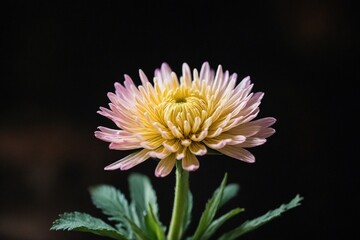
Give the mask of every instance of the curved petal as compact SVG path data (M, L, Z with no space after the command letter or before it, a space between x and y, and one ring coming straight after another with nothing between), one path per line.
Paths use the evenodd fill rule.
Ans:
M140 80L141 78L142 85L146 85L149 81L145 73L140 69L139 72Z
M143 150L133 153L109 165L104 168L106 170L114 170L118 169L123 170L127 170L143 162L149 158L149 150L143 149Z
M238 146L242 147L247 148L258 146L264 144L266 141L267 140L263 138L251 137L249 138L247 138L246 141L238 145Z
M252 125L255 125L263 127L268 127L272 125L276 122L276 119L272 117L266 117L264 118L258 119L251 122Z
M109 149L116 150L132 150L141 148L140 144L137 142L131 141L131 140L129 141L126 139L120 142L111 142L109 145Z
M226 155L245 162L251 163L255 162L255 158L254 155L245 149L236 145L228 145L220 149L218 149L216 150Z
M195 155L191 153L191 152L187 150L185 154L185 157L181 160L182 162L182 168L188 171L194 171L198 169L199 167L199 162Z
M162 145L162 144L164 140L161 136L157 136L152 138L146 140L146 141L141 142L140 145L144 148L152 150L157 148Z
M252 125L245 126L245 124L243 124L229 130L227 133L230 133L236 135L242 135L246 137L248 137L252 136L256 134L260 131L261 127L259 126L250 126Z
M210 67L208 62L204 62L202 65L200 72L200 81L204 81L203 80L207 83L207 85L212 81L211 78Z
M191 73L190 69L187 63L183 63L182 68L182 73L181 82L185 85L183 86L190 87L191 85L192 80Z
M217 150L222 148L232 141L231 138L207 138L209 139L205 139L204 142L207 146L213 149L215 149Z
M95 137L107 142L120 142L124 139L130 138L134 138L133 134L123 130L119 130L107 128L105 127L100 126L97 128L101 131L95 131Z
M154 158L163 159L170 155L171 153L171 151L170 151L163 146L161 146L156 149L149 152L149 155Z
M141 148L140 141L136 137L132 136L132 134L122 130L115 130L103 127L99 127L100 131L96 131L94 136L106 142L110 142L109 147L110 149L123 150L129 150Z
M207 148L201 143L196 142L192 142L190 146L189 147L190 152L195 155L201 156L206 154L207 152Z
M162 89L164 89L166 81L170 80L171 78L171 73L172 71L170 67L167 63L162 63L161 68L155 70L155 76L158 80L159 87Z
M267 138L271 136L276 132L275 129L271 128L264 128L260 130L255 136L261 138Z
M174 167L176 160L176 155L174 154L172 154L167 157L159 161L158 165L157 166L155 171L155 175L158 177L164 177L168 175L172 170Z

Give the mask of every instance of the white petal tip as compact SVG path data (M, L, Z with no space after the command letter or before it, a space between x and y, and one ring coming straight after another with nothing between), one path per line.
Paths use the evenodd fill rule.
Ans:
M119 169L119 167L118 166L114 166L108 165L110 166L106 166L104 169L104 170L109 171Z
M167 176L169 174L161 173L155 173L155 176L159 178L162 178Z
M202 156L206 154L207 152L207 150L205 149L203 150L199 150L199 151L195 153L195 155Z
M276 118L272 117L270 117L272 123L271 124L271 125L275 123L277 120Z
M242 161L245 161L243 162L251 163L255 163L255 159L247 159Z
M194 171L198 169L199 167L199 165L191 165L184 168L184 169L188 171Z

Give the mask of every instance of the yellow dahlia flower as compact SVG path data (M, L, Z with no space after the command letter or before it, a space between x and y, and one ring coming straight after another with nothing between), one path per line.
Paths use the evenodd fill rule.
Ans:
M115 93L109 92L108 96L110 100L109 109L101 107L98 113L112 120L119 129L111 129L104 127L98 127L99 131L95 131L95 136L103 141L110 142L109 148L117 150L139 150L105 167L105 170L127 170L143 162L151 157L159 159L155 172L156 177L164 177L171 172L177 160L182 161L182 168L188 171L193 171L199 168L199 162L196 156L206 155L209 148L236 159L251 163L255 161L255 157L246 148L254 147L265 143L267 138L276 131L269 127L277 121L271 117L251 121L259 114L259 105L264 94L260 92L252 93L252 85L248 76L237 85L237 77L235 73L231 75L219 65L215 74L206 61L201 67L200 74L195 68L192 74L188 65L184 63L182 67L182 75L179 79L166 63L162 64L161 68L155 70L155 75L152 84L142 70L138 70L142 85L136 86L130 77L126 74L124 84L115 83Z

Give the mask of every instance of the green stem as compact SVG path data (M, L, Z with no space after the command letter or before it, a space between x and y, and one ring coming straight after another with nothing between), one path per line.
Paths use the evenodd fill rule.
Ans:
M188 203L189 179L189 172L182 169L181 161L176 161L176 180L175 193L173 209L171 219L170 226L168 234L168 240L179 240L183 233L183 227L184 217L186 213L187 209L186 207Z

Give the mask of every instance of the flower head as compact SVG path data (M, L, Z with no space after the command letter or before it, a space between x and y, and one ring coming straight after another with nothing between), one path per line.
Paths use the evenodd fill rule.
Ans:
M246 148L254 147L265 143L267 138L276 131L269 127L277 121L271 117L251 121L258 115L260 102L264 94L260 92L252 93L252 85L248 76L237 85L237 74L229 75L229 71L223 71L220 64L215 74L206 61L202 66L200 73L195 68L192 74L188 65L184 63L182 67L182 75L179 79L166 63L162 64L161 68L155 70L155 76L152 84L141 69L139 73L142 84L137 87L129 76L125 74L125 80L123 84L115 83L115 93L109 92L108 96L110 100L109 109L101 107L98 113L112 120L119 129L111 129L104 127L98 127L99 131L95 131L95 136L103 141L110 142L109 148L117 150L139 150L105 167L105 170L127 170L143 162L151 157L159 159L155 172L156 176L163 177L169 174L173 168L177 160L181 160L183 169L193 171L199 168L199 162L196 156L206 155L209 148L236 159L251 163L255 161L255 157Z

